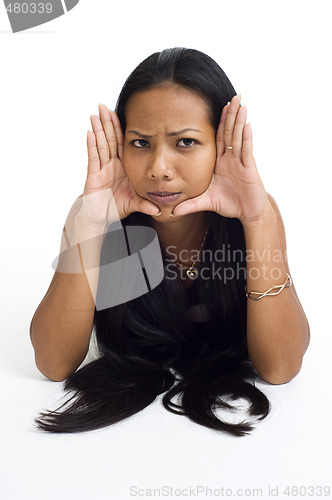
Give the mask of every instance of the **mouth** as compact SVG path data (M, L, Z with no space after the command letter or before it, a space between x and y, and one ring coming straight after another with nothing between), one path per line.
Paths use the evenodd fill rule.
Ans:
M164 192L155 192L151 193L151 192L147 193L150 199L160 204L167 204L175 201L180 197L182 193L180 192L175 193L163 191Z

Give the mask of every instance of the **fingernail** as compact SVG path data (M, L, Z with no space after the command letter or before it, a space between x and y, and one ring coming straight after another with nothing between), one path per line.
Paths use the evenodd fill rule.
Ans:
M162 213L160 209L159 213L155 214L156 217L162 215L160 214Z
M170 217L176 217L173 213L173 211L170 215Z
M230 105L230 101L228 101L227 104L228 107Z

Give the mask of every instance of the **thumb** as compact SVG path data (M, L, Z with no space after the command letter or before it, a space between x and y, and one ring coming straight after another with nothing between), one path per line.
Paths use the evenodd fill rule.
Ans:
M153 203L145 199L138 196L136 196L132 201L132 202L130 206L130 211L131 213L137 211L143 213L147 215L156 216L160 211L159 207Z
M186 200L187 201L182 202L173 209L173 215L178 216L196 212L203 211L213 211L213 208L209 191L210 191L211 186L214 182L214 171L209 185L207 189L200 195L194 198Z
M204 211L213 211L210 196L205 191L204 193L194 198L183 201L174 208L173 213L174 216L179 216L197 212Z

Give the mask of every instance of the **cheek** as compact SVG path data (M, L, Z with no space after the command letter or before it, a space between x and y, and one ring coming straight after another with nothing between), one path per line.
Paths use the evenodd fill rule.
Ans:
M208 187L211 181L213 174L215 166L216 160L216 151L213 147L209 152L205 152L205 153L196 158L195 162L193 162L188 170L191 173L188 177L188 182L191 186L192 195L196 196L203 193Z
M191 168L192 173L196 179L211 179L215 167L216 159L216 149L212 147L209 150L204 152L196 158L192 165L192 170Z

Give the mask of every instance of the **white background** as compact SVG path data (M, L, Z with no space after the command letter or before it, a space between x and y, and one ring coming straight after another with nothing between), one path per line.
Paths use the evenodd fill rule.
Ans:
M330 381L331 343L330 201L331 197L331 33L328 1L194 1L82 1L69 13L45 25L12 35L4 6L0 4L0 117L1 191L1 323L0 384L2 409L0 419L1 464L0 471L0 493L3 499L130 499L130 486L145 488L178 487L172 498L189 498L185 489L199 485L219 490L219 497L239 488L248 489L242 496L256 498L253 488L263 489L263 498L269 498L269 488L279 487L278 498L290 498L282 493L287 486L331 485L331 385ZM265 187L276 199L285 222L290 270L311 329L311 340L300 374L289 383L281 386L259 385L272 402L272 413L249 437L235 438L201 427L185 418L168 413L158 400L141 413L106 429L82 434L58 435L43 433L33 428L32 421L39 411L57 406L63 395L62 384L49 381L36 369L29 334L29 325L34 312L44 295L53 275L51 264L58 252L63 224L73 202L83 190L87 166L86 133L90 126L89 115L97 113L98 101L114 108L117 96L125 79L135 66L151 53L173 46L196 48L212 56L224 70L247 106L253 132L255 159ZM301 498L314 498L302 490Z

